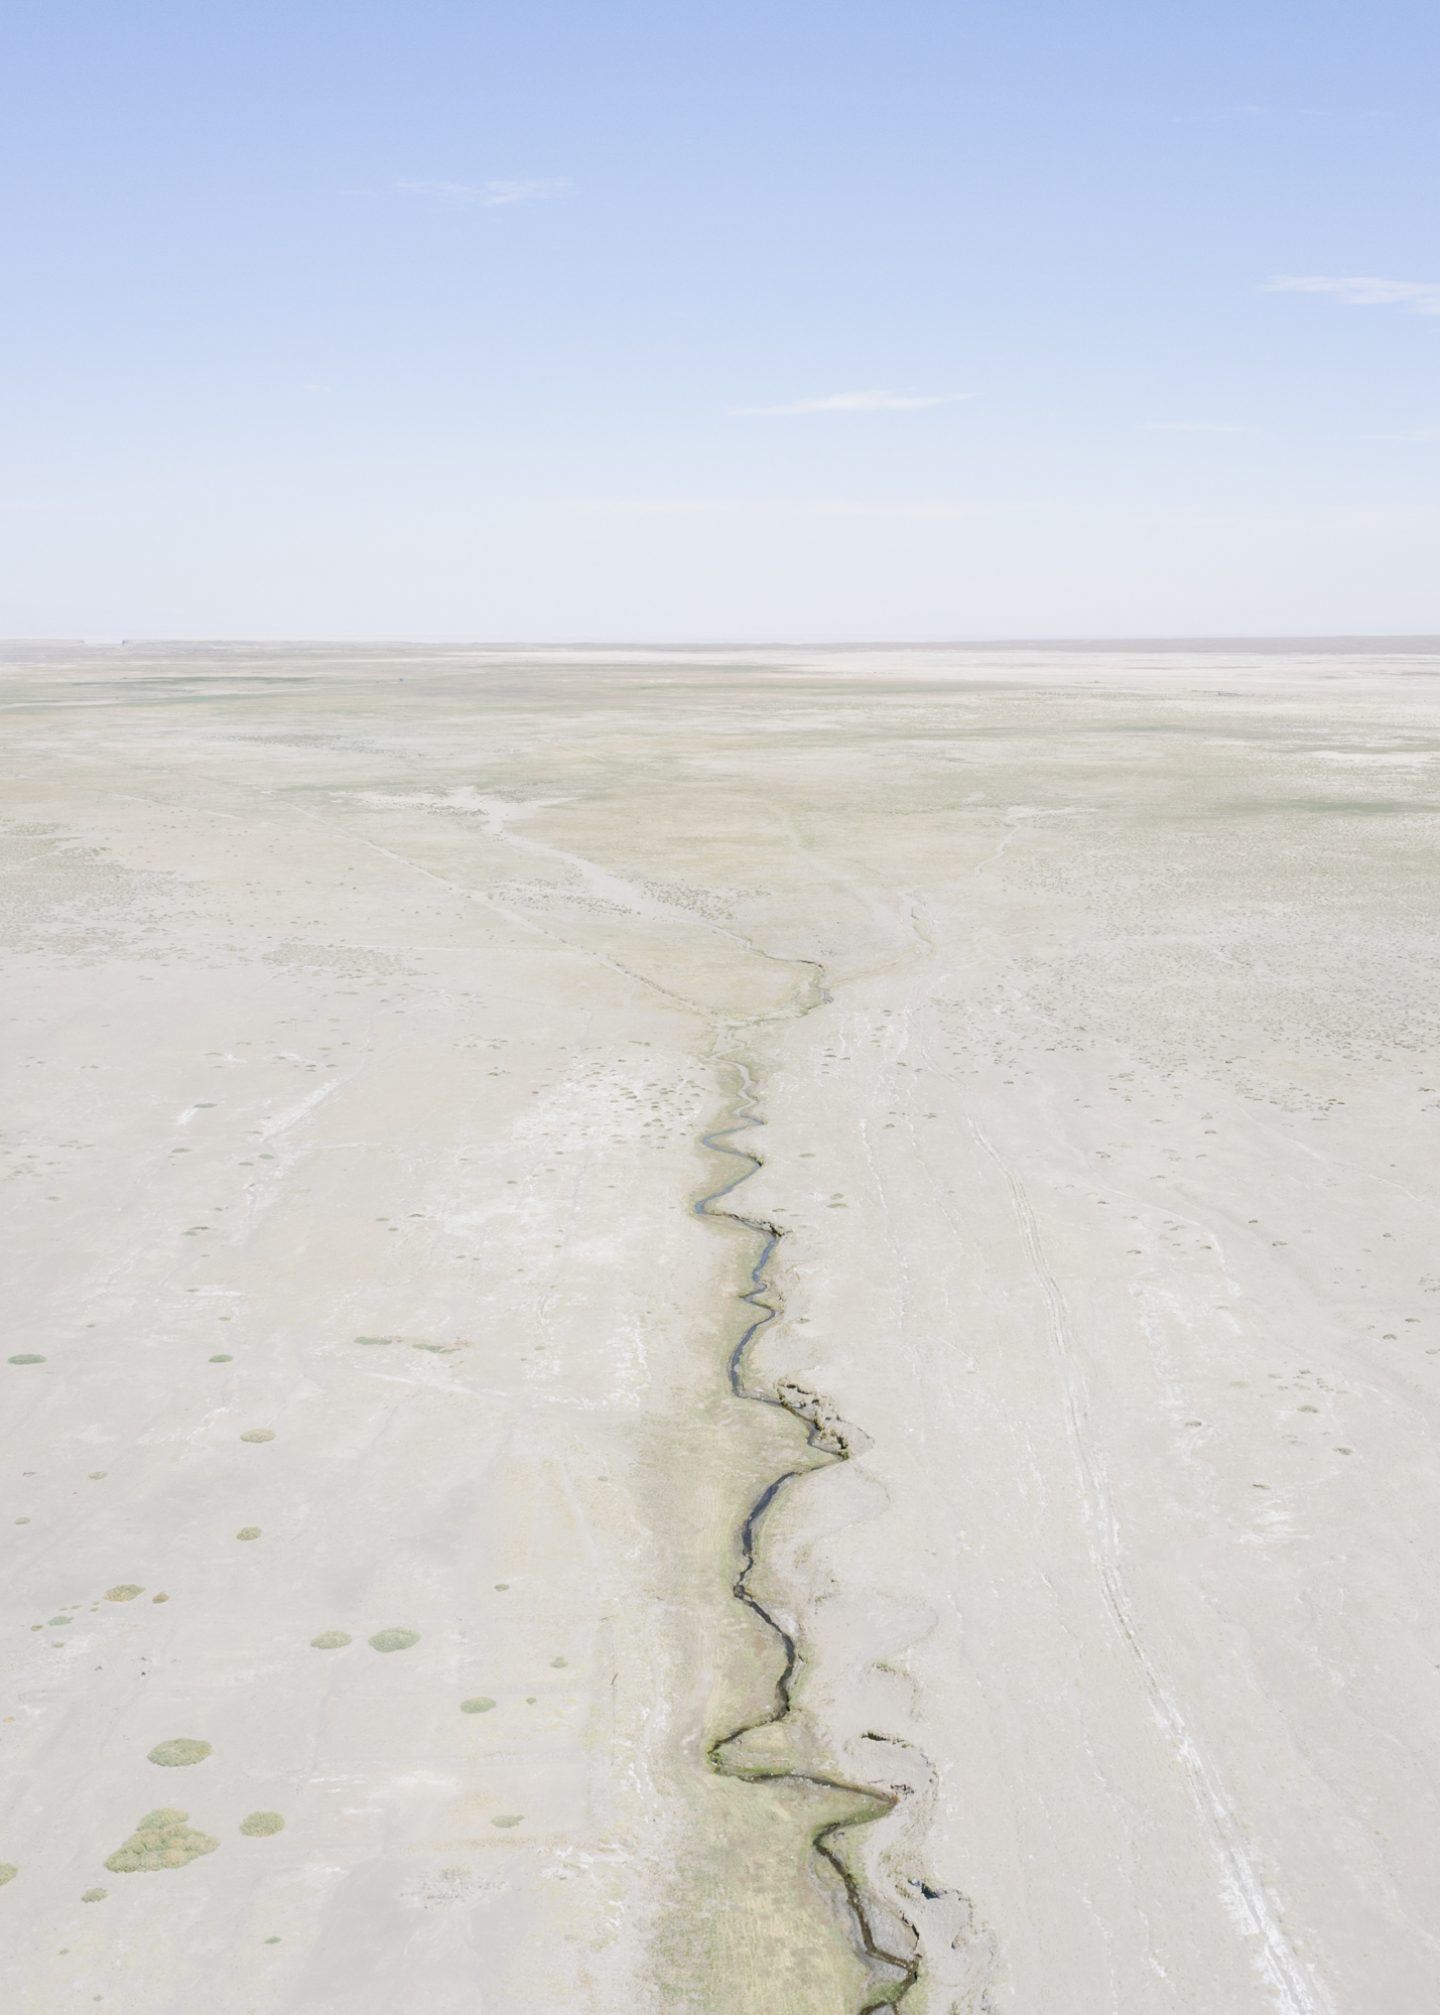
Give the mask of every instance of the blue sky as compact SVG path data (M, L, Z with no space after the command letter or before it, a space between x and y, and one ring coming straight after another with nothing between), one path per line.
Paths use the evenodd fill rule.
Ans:
M1440 631L1440 254L1436 226L1440 10L1425 4L1085 4L1085 0L826 0L356 4L11 0L0 35L4 314L0 329L0 633L725 640Z

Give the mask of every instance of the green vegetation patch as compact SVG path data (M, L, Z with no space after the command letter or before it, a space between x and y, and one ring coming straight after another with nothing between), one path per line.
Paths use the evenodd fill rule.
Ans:
M219 1841L188 1826L186 1812L171 1808L160 1808L143 1816L130 1837L105 1862L106 1868L115 1873L148 1872L178 1868L217 1849Z
M196 1764L208 1758L213 1752L210 1743L194 1738L173 1738L160 1743L148 1753L148 1760L155 1764L167 1767L182 1767Z
M275 1439L275 1431L265 1428L258 1428L242 1432L239 1438L244 1442L254 1444L267 1443Z
M241 1823L239 1830L246 1837L267 1837L278 1833L284 1828L285 1822L283 1816L276 1812L263 1810L250 1813Z
M332 1650L345 1647L353 1641L349 1633L338 1630L330 1630L321 1633L310 1641L312 1647L324 1650Z
M464 1700L460 1705L460 1711L467 1714L478 1714L490 1711L497 1705L491 1697L477 1696Z
M111 1602L119 1603L131 1601L144 1592L142 1585L130 1584L119 1584L108 1590L104 1599Z
M13 1365L26 1365L42 1363L47 1360L43 1355L32 1353L19 1353L9 1357L8 1362Z
M368 1641L374 1650L385 1653L405 1650L411 1648L420 1641L420 1633L408 1629L391 1627L380 1631L371 1636Z

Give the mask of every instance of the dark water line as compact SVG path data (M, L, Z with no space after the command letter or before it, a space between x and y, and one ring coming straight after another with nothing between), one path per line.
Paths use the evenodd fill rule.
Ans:
M706 1753L713 1768L725 1775L754 1782L791 1782L852 1797L858 1802L855 1812L816 1828L811 1837L812 1850L840 1879L862 1955L878 1970L892 1976L868 1996L858 2015L896 2009L919 1978L918 1935L901 1914L915 1942L915 1955L898 1954L881 1943L875 1929L873 1907L836 1846L843 1835L893 1812L904 1794L798 1769L747 1767L729 1762L725 1751L748 1734L783 1721L791 1713L793 1684L800 1656L796 1640L748 1588L756 1562L760 1528L769 1509L788 1484L828 1464L849 1461L852 1453L841 1428L820 1418L818 1405L808 1394L766 1390L747 1381L746 1360L753 1341L779 1315L781 1306L768 1271L784 1232L772 1223L721 1207L725 1199L764 1165L761 1156L731 1144L732 1136L760 1126L748 1072L737 1063L743 1081L731 1123L701 1135L704 1147L742 1164L729 1180L693 1204L697 1215L731 1222L759 1238L759 1249L740 1299L756 1311L728 1357L730 1390L737 1398L783 1411L805 1429L807 1446L818 1452L814 1462L785 1471L768 1483L749 1509L739 1530L741 1567L731 1586L734 1596L774 1635L784 1655L770 1710L713 1742Z

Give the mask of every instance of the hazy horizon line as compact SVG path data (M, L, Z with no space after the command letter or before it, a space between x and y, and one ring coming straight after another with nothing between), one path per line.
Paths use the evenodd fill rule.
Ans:
M693 651L786 649L895 650L1022 648L1070 648L1077 649L1325 646L1329 647L1391 649L1400 646L1440 650L1440 631L1232 631L1015 634L910 637L785 635L692 637L579 636L567 637L404 636L349 636L334 634L177 635L157 634L106 636L51 634L0 635L0 650L19 648L71 648L107 650L134 648L274 649L281 648L390 650L670 650Z

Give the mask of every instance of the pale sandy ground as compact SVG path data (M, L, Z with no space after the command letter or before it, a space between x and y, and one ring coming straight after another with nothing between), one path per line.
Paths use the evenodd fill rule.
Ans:
M900 1995L908 2015L1430 2015L1440 1974L1440 1600L1437 869L1440 655L1420 642L1379 649L566 653L393 648L11 647L0 653L4 885L4 1643L0 1849L7 2009L190 2015L848 2015ZM723 1205L784 1231L768 1269L783 1313L756 1338L740 1379L842 1420L852 1459L829 1460L783 1411L732 1396L726 1371L759 1238L690 1207L739 1170L702 1143L734 1118L751 1083L765 1165ZM719 1764L874 1785L894 1809L832 1842L855 1871L860 1918L810 1836L858 1804L812 1784L724 1775L709 1745L775 1712L779 1640L732 1596L745 1513L776 1475L811 1462L760 1520L752 1593L800 1645L789 1719L720 1750ZM181 1867L108 1871L105 1860L160 1806L219 1844ZM211 1745L192 1766L147 1760L175 1736Z

